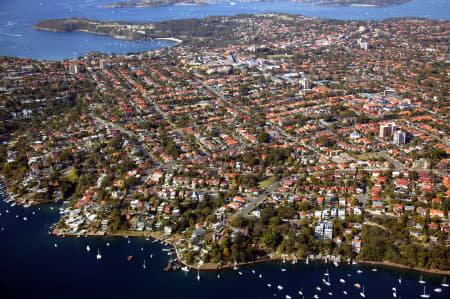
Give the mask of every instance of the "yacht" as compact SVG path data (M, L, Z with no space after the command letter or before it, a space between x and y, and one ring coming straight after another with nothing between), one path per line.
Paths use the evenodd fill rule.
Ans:
M86 248L87 252L91 251L90 250L90 248L88 244Z
M437 293L441 293L442 291L442 289L440 288L435 288L433 291Z
M425 284L426 283L423 279L423 275L421 275L418 281L420 284Z
M349 293L345 290L343 290L343 294L346 295Z
M354 286L354 287L358 288L362 288L361 287L359 283L355 283Z
M446 283L446 277L444 277L443 282L442 280L441 286L445 287L449 287L449 285L450 284Z
M278 285L277 288L277 289L281 291L282 289L283 291L283 286L282 285Z
M319 285L318 287L317 285L316 290L321 291L321 289Z
M259 278L262 279L262 274L259 274Z
M328 267L325 274L324 272L325 277L326 276L329 276Z
M379 270L377 268L373 268L372 271L373 272L377 272Z
M358 274L361 274L363 271L359 269L356 271Z
M345 280L341 278L339 281L342 283L345 283Z
M187 266L183 266L182 268L181 266L181 270L185 272L189 272L190 270L191 269Z
M271 287L271 284L269 283L267 283L267 287Z
M307 266L309 263L309 257L307 255L306 262Z
M145 259L144 258L143 269L146 269Z
M299 290L298 294L299 292L299 295L303 295L303 294L302 290Z
M364 298L366 297L364 287L363 285L363 288L361 292L360 291L360 296Z
M282 272L286 272L288 270L284 268L281 269Z
M431 296L431 295L426 293L426 289L425 288L427 287L424 286L424 289L423 294L420 295L421 298L430 298Z
M98 250L97 257L96 255L97 260L100 260L102 257L100 253L100 252L99 248Z
M313 297L313 298L318 299L319 297L316 293Z
M291 299L292 297L291 296L287 294L285 297L287 299Z
M331 284L329 280L329 276L328 275L326 281L324 278L323 280L324 284L328 286L331 286Z
M402 280L401 276L398 280L399 284L403 283L402 282Z
M220 279L220 274L218 274L217 277L217 279Z
M197 280L199 281L200 280L199 269L197 275Z

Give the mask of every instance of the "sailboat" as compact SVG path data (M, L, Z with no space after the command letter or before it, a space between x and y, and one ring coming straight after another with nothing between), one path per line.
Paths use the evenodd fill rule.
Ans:
M397 291L395 287L392 288L393 292L393 298L397 298L397 294L396 291Z
M328 275L326 281L324 278L324 284L328 286L332 285L331 284L329 281L329 277Z
M324 272L325 277L326 276L329 276L328 267L325 274Z
M200 278L199 271L198 269L197 279L199 282Z
M300 294L298 295L303 295L303 291L301 290L300 289L298 293Z
M402 280L401 276L398 280L399 284L403 283L402 282Z
M309 257L307 255L306 262L307 266L309 263Z
M233 270L238 270L237 263L235 260Z
M417 281L421 284L425 284L426 283L423 279L423 275L421 273L420 279Z
M442 280L441 286L445 287L449 287L449 285L450 284L446 283L446 277L444 277L443 282Z
M420 295L421 298L429 298L432 296L429 294L427 294L425 289L427 288L424 286L424 290L423 294Z
M343 283L347 282L345 280L341 278L339 281L342 283Z
M144 258L143 269L146 269L145 259Z
M363 288L362 292L360 292L360 296L364 298L366 297L365 292L364 285Z
M91 251L90 250L90 248L88 244L86 248L87 252Z
M100 253L100 252L99 248L98 250L97 257L96 255L97 260L100 260L102 257Z

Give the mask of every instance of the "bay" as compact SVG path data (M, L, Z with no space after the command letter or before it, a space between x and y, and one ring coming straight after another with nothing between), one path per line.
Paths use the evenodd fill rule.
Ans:
M104 5L118 1L116 0L17 0L13 1L0 1L0 55L28 58L54 60L78 57L89 51L98 51L108 53L125 53L159 49L172 46L173 42L160 40L140 42L118 40L111 37L94 35L85 33L57 33L33 30L32 26L42 19L60 18L83 17L104 20L122 20L146 22L188 18L202 18L210 16L228 16L245 13L252 14L275 12L297 14L301 14L312 17L357 20L378 20L395 17L406 17L410 16L449 20L450 16L448 0L415 0L403 5L379 8L375 7L325 7L308 4L283 1L277 2L237 2L235 6L227 2L212 3L208 6L185 6L181 5L161 7L139 8L100 8Z
M1 298L128 298L269 298L278 297L285 298L288 294L293 298L303 298L298 293L299 289L303 291L305 298L311 298L315 293L322 297L329 297L328 292L332 292L335 298L360 298L359 290L352 285L358 283L365 288L367 298L392 298L392 287L397 287L399 298L417 298L423 290L423 286L417 282L420 273L412 271L396 270L379 267L377 272L372 272L371 267L343 265L336 267L330 264L316 263L305 264L301 262L295 265L288 263L284 264L272 262L241 267L242 276L232 270L222 271L218 280L216 271L200 272L200 282L196 278L197 272L192 270L188 273L181 271L164 272L163 268L167 265L169 257L162 249L167 247L152 240L130 238L130 244L124 237L112 238L79 238L71 237L59 238L48 234L49 229L59 218L59 205L48 205L26 208L16 206L12 208L1 199L0 206L0 263L1 267L0 276ZM427 291L439 286L442 276L425 274ZM331 287L327 287L322 281L327 270L330 274ZM443 294L433 294L433 298L447 298L449 289L443 288ZM96 255L98 248L103 258L97 262ZM284 287L282 291L277 289L278 284ZM400 276L403 280L402 284L397 284ZM127 261L127 256L133 256L132 261ZM145 258L147 269L142 269ZM356 269L361 269L363 273L357 274ZM340 278L344 279L346 283L339 283ZM348 292L347 296L342 295L343 290ZM86 249L87 244L91 249L89 253ZM321 291L315 289L320 285ZM282 267L288 271L282 272Z

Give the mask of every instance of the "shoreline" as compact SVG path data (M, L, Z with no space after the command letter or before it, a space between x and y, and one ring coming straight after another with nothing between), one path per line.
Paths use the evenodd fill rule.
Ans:
M400 264L394 263L387 261L380 262L370 261L358 261L357 260L358 264L367 265L376 265L397 269L404 269L412 271L421 272L438 275L450 275L450 271L445 270L433 269L425 269L416 267L412 267Z

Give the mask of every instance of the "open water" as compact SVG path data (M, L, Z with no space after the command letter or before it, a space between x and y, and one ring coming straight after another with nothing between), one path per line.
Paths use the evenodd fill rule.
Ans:
M0 0L0 55L39 59L58 60L80 56L87 52L94 51L124 53L159 49L174 45L169 41L156 41L138 42L118 40L110 37L94 35L85 33L58 33L33 30L32 26L43 19L58 18L83 17L104 20L124 20L145 22L189 18L203 18L209 16L227 15L227 16L246 13L253 14L272 12L280 12L324 18L363 20L378 20L394 17L406 17L410 16L450 20L450 5L448 0L415 0L404 5L381 8L371 7L326 7L316 6L306 3L299 3L282 1L278 2L236 2L236 6L226 2L214 3L208 6L173 6L146 8L123 8L109 9L99 7L119 0L16 0L12 1Z

